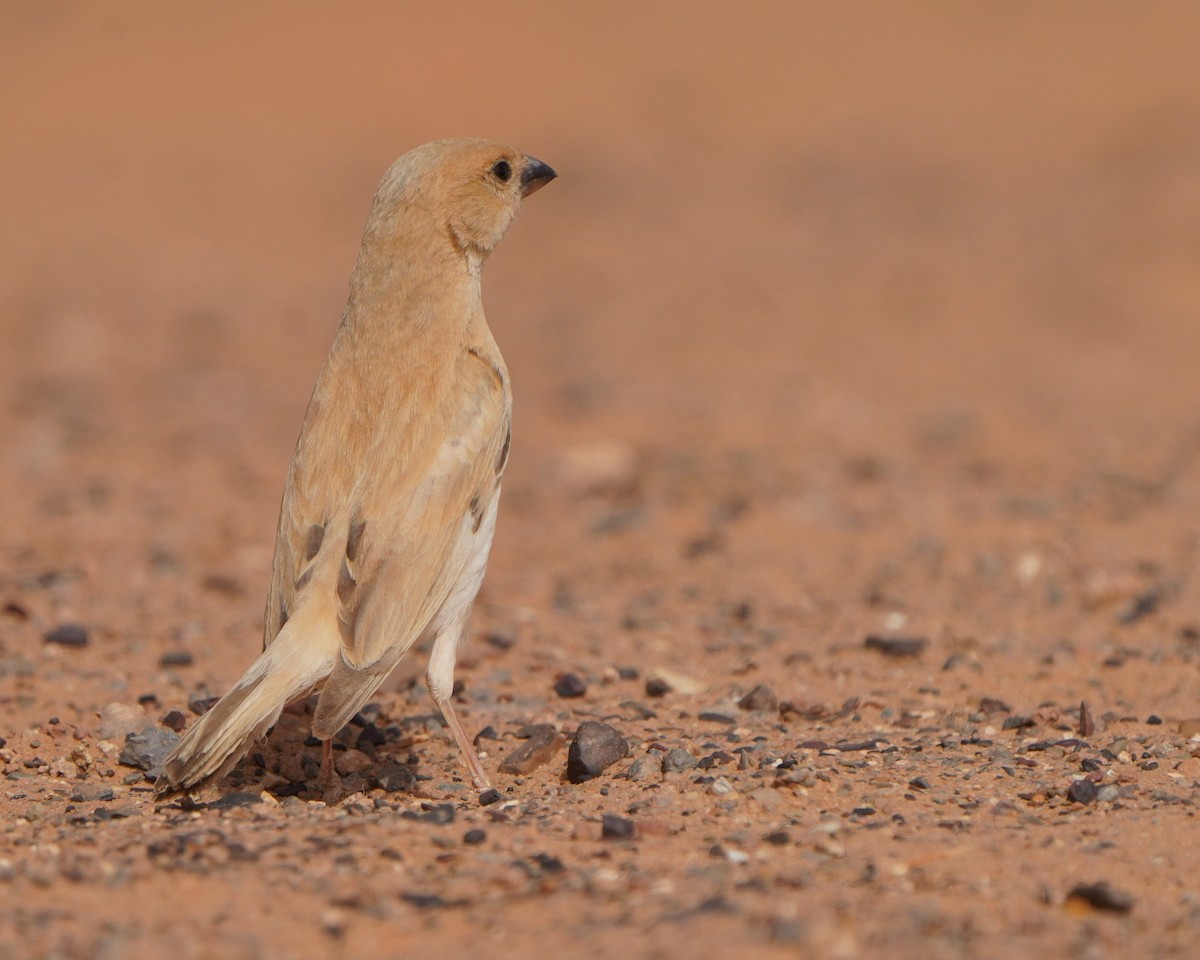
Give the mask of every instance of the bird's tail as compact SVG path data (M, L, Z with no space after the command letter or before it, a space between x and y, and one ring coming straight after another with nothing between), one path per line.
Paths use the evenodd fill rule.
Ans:
M317 643L309 631L301 631L298 621L292 619L239 680L188 732L167 757L155 786L156 795L161 797L188 791L229 771L245 754L254 741L262 737L273 727L286 705L308 694L326 678L333 667L337 643Z

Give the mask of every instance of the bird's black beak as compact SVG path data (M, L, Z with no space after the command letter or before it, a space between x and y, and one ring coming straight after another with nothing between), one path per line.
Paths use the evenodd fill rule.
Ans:
M555 178L557 174L552 168L543 162L531 157L527 157L521 179L522 196L527 197Z

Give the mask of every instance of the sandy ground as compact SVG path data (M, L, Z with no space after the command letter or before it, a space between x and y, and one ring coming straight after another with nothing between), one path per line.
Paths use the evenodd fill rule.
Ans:
M203 13L168 12L159 4L0 3L0 760L3 764L0 953L16 957L500 956L945 958L1195 956L1200 932L1197 832L1200 622L1200 98L1195 63L1200 17L1191 5L903 4L845 13L840 5L512 4L205 5ZM502 138L554 165L562 177L530 202L484 276L488 313L516 386L516 434L493 559L461 666L460 711L494 772L536 724L553 724L564 740L545 763L519 776L495 772L501 802L479 807L419 681L424 655L413 655L341 743L338 762L361 791L334 807L316 801L302 708L198 808L155 804L125 734L194 720L189 703L223 691L257 652L279 494L307 395L338 318L369 199L382 169L410 145L450 134ZM566 743L585 719L610 724L630 755L584 784L568 781Z

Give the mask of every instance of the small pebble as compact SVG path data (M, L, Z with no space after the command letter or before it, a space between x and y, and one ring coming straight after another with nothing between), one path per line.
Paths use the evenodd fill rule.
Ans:
M478 845L486 842L487 834L483 829L476 828L466 831L463 837L463 843L469 845Z
M565 867L560 858L541 852L532 856L531 860L538 865L543 872L547 874L556 874L564 872Z
M210 809L221 810L229 810L260 805L263 801L259 794L242 791L236 791L224 795L206 806Z
M1095 801L1100 788L1091 780L1084 778L1072 782L1067 791L1068 798L1085 806Z
M636 833L636 826L633 820L610 814L604 814L602 822L602 838L607 839L633 839Z
M631 719L649 720L657 717L657 713L642 702L627 700L620 703L621 708L627 710L631 713Z
M29 613L27 609L16 602L11 601L4 604L0 612L17 620L24 621L29 618Z
M719 843L713 845L709 850L710 856L728 861L735 864L744 864L749 862L749 855L742 850Z
M432 804L428 803L422 803L420 812L413 810L403 810L400 815L403 819L443 826L454 822L456 815L455 805L451 803Z
M147 726L140 732L127 735L118 760L121 764L138 768L147 771L154 771L159 768L169 752L180 740L179 735L173 731L154 726Z
M44 642L72 648L80 648L88 645L89 637L86 629L80 625L72 623L66 623L53 628L44 635Z
M488 806L499 802L502 798L500 792L494 788L489 788L479 794L478 801L481 806Z
M125 805L127 806L96 808L91 815L98 821L102 822L117 819L123 819L133 817L139 813L138 808L132 805Z
M1117 615L1117 622L1123 625L1130 625L1155 612L1159 607L1162 597L1161 593L1156 588L1140 594L1133 599L1125 610Z
M609 724L595 721L585 721L580 724L571 743L568 754L567 777L573 783L581 783L599 776L607 768L628 755L628 745L620 733Z
M526 728L523 732L527 733L528 739L502 762L499 767L500 772L512 775L525 775L540 767L551 760L560 748L562 739L555 727L549 724L537 724Z
M101 784L91 783L83 783L75 786L71 794L71 801L82 802L109 801L113 800L115 795L112 788Z
M500 651L506 651L512 648L516 642L517 638L514 632L507 630L497 630L488 633L485 637L485 641Z
M870 635L865 638L863 646L869 650L874 650L886 656L895 657L915 657L922 653L928 645L928 640L923 637L913 637Z
M176 650L164 653L160 659L160 666L165 667L171 667L188 666L192 665L194 661L194 657L191 652L183 650Z
M442 908L448 906L447 902L444 898L437 894L416 892L405 892L401 894L401 899L406 902L419 909L429 909Z
M372 778L377 785L387 792L408 792L413 790L416 784L416 779L411 769L407 765L392 761L381 764L373 769Z
M1130 913L1135 903L1134 897L1126 892L1114 889L1105 880L1090 884L1081 884L1074 887L1067 896L1067 902L1076 901L1101 911L1119 913Z
M748 711L777 712L779 705L778 698L772 689L764 684L758 684L737 702L737 706L742 709Z
M668 751L662 758L662 770L664 774L685 772L697 768L698 760L685 749L677 747Z
M554 690L557 695L563 698L575 698L583 696L587 691L588 685L581 677L574 673L568 672L559 676L554 684Z
M219 701L219 697L209 696L204 697L197 697L190 700L188 704L189 709L196 715L202 715L210 709Z
M645 689L647 696L654 697L661 697L673 691L672 686L664 679L657 677L652 677L646 680Z
M1098 731L1098 727L1096 722L1086 701L1081 701L1079 713L1080 715L1078 728L1080 736L1086 738L1094 736Z
M868 740L840 742L831 746L832 750L840 752L854 752L875 750L881 741L873 738Z
M724 765L733 761L734 756L726 751L720 750L701 758L697 763L698 768L707 770L717 766Z
M629 768L628 775L631 780L638 782L656 781L662 778L662 755L658 753L650 753L632 762Z
M214 573L204 576L201 580L201 585L204 589L231 597L240 597L244 591L238 580L233 576L222 573Z
M180 710L172 710L163 717L161 721L162 725L167 728L176 732L181 732L186 725L186 717Z

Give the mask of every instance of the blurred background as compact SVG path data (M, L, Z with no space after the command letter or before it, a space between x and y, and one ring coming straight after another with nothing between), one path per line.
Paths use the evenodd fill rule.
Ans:
M1200 646L1200 6L1192 3L530 3L167 3L0 0L0 759L13 786L0 810L16 851L0 873L14 891L4 939L53 956L210 955L304 954L349 930L343 952L376 955L396 916L437 956L478 956L479 931L511 953L686 956L781 955L1008 956L1025 943L1044 955L1190 954L1196 926L1194 872L1177 840L1190 803ZM453 135L502 139L554 166L561 177L531 199L484 271L484 301L515 386L514 442L492 560L457 674L467 730L615 716L631 738L717 749L713 704L738 716L727 741L885 738L904 747L802 759L827 773L736 803L690 773L674 783L568 788L551 765L513 788L522 812L487 820L488 844L444 850L381 811L356 865L343 809L274 821L316 843L231 844L206 881L198 848L236 824L150 810L140 772L106 771L123 807L90 814L54 757L103 755L113 706L138 729L226 689L257 651L280 492L313 380L334 334L373 190L388 164L415 144ZM1090 701L1121 802L1072 805L1062 793L1101 763L1058 751L1012 760L1022 741L1083 731L1082 699ZM1107 878L1137 894L1134 916L1085 920L1058 906L1075 884ZM409 656L380 698L388 716L421 724L423 658ZM434 798L462 768L450 742L435 731L412 748ZM635 814L638 844L600 840L600 813ZM783 706L768 718L735 705L758 682ZM591 683L587 697L563 702L554 680L570 670ZM808 840L767 851L785 819ZM640 700L656 674L674 693ZM748 790L761 772L724 770Z
M370 199L382 171L405 149L432 138L467 135L503 139L555 166L561 179L532 200L487 269L484 297L517 390L517 440L489 597L544 608L564 577L592 577L613 618L647 575L681 587L699 577L801 619L800 646L865 595L935 625L998 564L1004 575L960 626L966 633L1016 630L1018 616L1052 609L1050 588L1014 609L1012 565L1078 579L1094 566L1137 572L1195 559L1200 340L1200 91L1194 62L1200 15L1191 4L799 4L613 3L600 5L204 4L6 2L0 6L0 410L3 561L9 586L66 570L38 616L98 618L123 637L152 636L189 604L196 583L233 582L240 593L229 649L240 655L264 590L280 488L308 393L337 321ZM161 590L162 571L184 571L177 594Z

